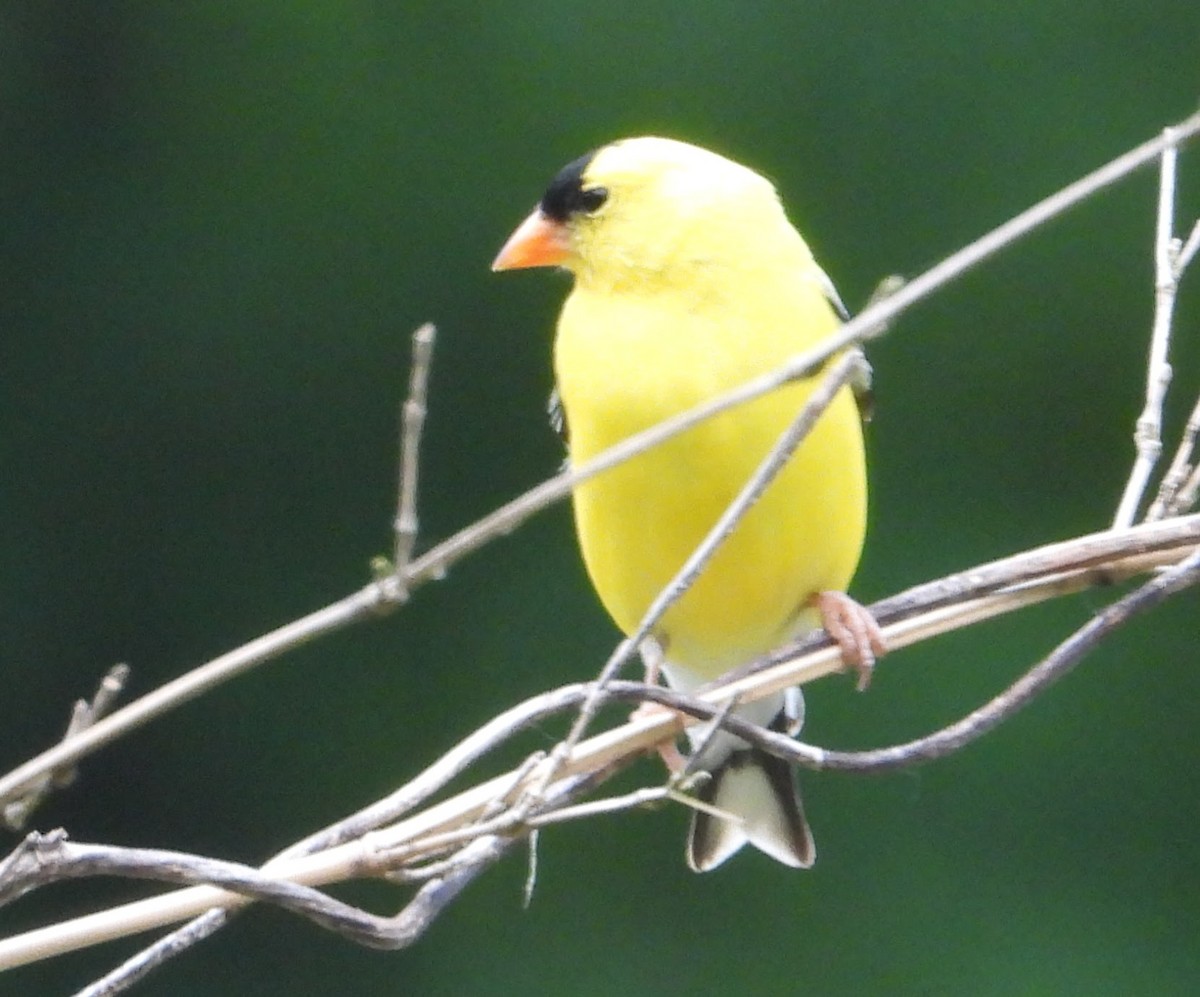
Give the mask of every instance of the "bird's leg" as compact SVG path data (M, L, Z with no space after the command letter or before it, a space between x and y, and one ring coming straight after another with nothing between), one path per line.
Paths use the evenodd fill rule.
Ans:
M784 691L784 702L780 717L784 731L789 737L796 738L799 734L803 726L805 718L805 702L800 687L793 686Z
M812 599L812 603L821 615L822 625L840 648L844 663L858 675L857 687L860 692L868 687L876 659L888 650L886 641L879 625L869 611L843 592L828 590L816 594Z
M644 667L644 675L643 680L645 684L655 686L660 684L661 666L664 655L664 648L658 639L650 637L643 642L641 651ZM673 774L682 773L687 764L687 758L679 750L674 741L658 744L656 749L668 770ZM629 714L631 721L662 712L668 708L656 703L643 702Z
M641 649L641 655L644 667L644 683L648 685L659 685L664 655L663 645L656 639L649 636L643 643Z
M683 773L688 764L688 757L681 752L673 740L657 744L656 750L669 772L673 775Z

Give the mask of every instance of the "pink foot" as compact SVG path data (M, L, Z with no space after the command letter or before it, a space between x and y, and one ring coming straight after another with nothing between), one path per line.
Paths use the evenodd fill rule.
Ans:
M846 666L858 673L857 689L862 691L868 688L876 659L888 650L885 638L878 624L870 612L843 592L829 590L818 593L811 601L820 613L823 626L839 647Z
M679 750L672 740L658 745L656 749L665 766L673 774L682 771L687 764L687 758ZM670 712L668 708L656 703L644 702L631 712L628 720L633 721L649 716Z

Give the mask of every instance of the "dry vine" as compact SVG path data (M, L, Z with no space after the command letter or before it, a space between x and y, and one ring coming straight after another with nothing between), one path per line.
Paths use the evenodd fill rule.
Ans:
M648 613L639 632L615 651L598 680L544 693L497 716L396 792L287 849L258 869L195 855L72 843L63 832L30 835L0 866L0 905L55 881L98 875L153 879L186 888L0 940L0 971L88 945L194 918L81 992L92 997L122 992L159 965L222 927L238 909L255 900L273 903L366 945L395 948L411 944L475 877L546 824L668 799L687 801L688 776L617 799L577 802L649 748L679 735L688 715L721 726L803 767L863 771L917 764L954 752L1002 722L1130 619L1200 581L1200 514L1186 515L1200 493L1200 468L1192 456L1200 424L1198 400L1142 525L1133 526L1162 449L1162 404L1170 377L1168 357L1172 311L1180 278L1200 248L1200 222L1182 239L1173 234L1177 146L1200 132L1199 113L1026 211L865 310L828 343L772 373L633 438L597 459L539 486L414 560L411 555L416 534L417 463L434 329L424 325L414 336L413 373L402 419L401 471L393 562L376 564L376 580L357 593L246 645L103 717L112 695L98 695L61 743L0 779L0 810L15 826L81 758L115 738L300 643L403 605L414 587L443 575L448 566L570 493L574 485L707 418L816 371L834 354L843 356L823 373L824 383L696 553ZM1156 303L1144 410L1136 425L1136 459L1112 529L1033 550L911 589L872 607L894 648L1062 594L1151 572L1152 577L1101 611L1001 694L950 726L908 744L862 752L832 752L793 741L729 715L730 706L839 671L840 659L821 633L784 648L691 697L615 677L653 621L681 596L713 551L792 452L831 395L860 369L856 345L878 334L903 310L1064 210L1155 159L1162 166L1156 247ZM528 726L564 712L576 713L571 733L551 754L418 811L447 782ZM421 885L396 916L378 917L335 900L316 886L364 876ZM583 739L599 705L612 701L653 701L674 708Z

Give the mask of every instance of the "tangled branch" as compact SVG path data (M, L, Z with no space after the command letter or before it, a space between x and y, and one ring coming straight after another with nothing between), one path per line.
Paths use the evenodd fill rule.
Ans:
M597 680L545 693L502 713L391 795L302 840L257 869L204 857L70 842L62 832L29 836L0 866L0 905L62 879L104 875L158 880L184 888L0 940L0 970L107 940L194 918L186 927L165 937L84 991L90 997L121 992L169 958L217 930L250 901L272 903L373 948L408 946L487 867L549 823L668 800L689 801L687 781L672 780L617 799L578 802L645 752L678 736L689 721L720 726L781 757L810 768L870 771L923 763L960 749L1007 719L1125 623L1200 581L1200 515L1185 515L1200 490L1200 470L1192 458L1200 421L1198 400L1143 525L1132 527L1162 448L1161 406L1171 374L1167 354L1178 281L1200 247L1200 224L1184 240L1173 235L1175 149L1200 131L1199 113L1035 206L867 309L821 348L621 444L590 463L555 477L415 559L417 460L434 332L425 325L414 336L414 366L402 419L401 475L392 562L378 565L375 581L354 594L209 663L107 716L100 701L64 741L0 779L0 808L22 819L60 775L99 747L255 666L301 644L404 604L414 587L441 576L456 561L512 529L586 480L701 421L820 370L834 355L821 389L647 616L640 631L614 653ZM1152 577L1104 609L997 697L942 730L908 743L864 751L837 751L798 743L732 716L731 707L841 670L839 654L821 634L790 645L692 695L614 678L656 618L681 596L716 547L794 450L824 404L858 370L857 344L875 336L903 310L1071 206L1156 158L1173 193L1160 195L1156 251L1156 307L1144 409L1135 436L1138 454L1111 530L1033 550L911 589L871 608L896 648L1069 592L1151 573ZM432 805L427 802L470 766L532 725L568 712L576 717L569 734L551 753ZM376 916L331 897L318 887L363 876L420 885L395 915ZM670 708L584 739L600 707L612 701L655 702Z

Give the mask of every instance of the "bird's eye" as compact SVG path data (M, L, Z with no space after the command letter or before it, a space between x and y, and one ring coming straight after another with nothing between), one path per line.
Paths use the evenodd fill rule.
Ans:
M581 190L579 194L579 203L582 210L590 214L596 211L606 202L609 193L607 189L603 187L594 187Z
M605 203L609 192L603 186L584 186L584 174L596 153L592 152L581 157L562 168L549 184L540 203L541 212L548 218L561 223L567 223L573 216L593 213Z

